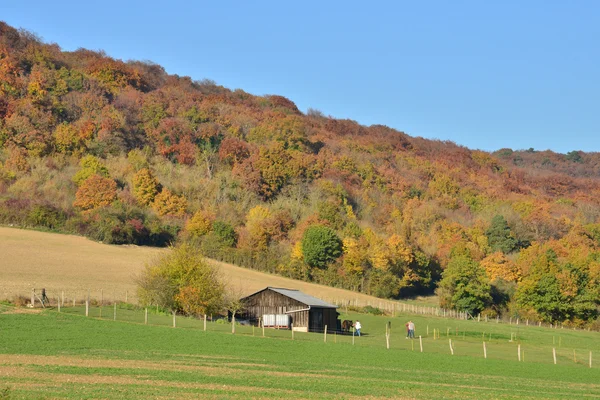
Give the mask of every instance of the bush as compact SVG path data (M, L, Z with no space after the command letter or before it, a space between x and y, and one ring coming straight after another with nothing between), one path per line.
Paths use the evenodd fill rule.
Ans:
M369 306L365 306L362 311L365 313L376 315L382 315L385 313L380 309L375 307Z
M237 240L237 235L233 227L230 225L221 221L215 221L212 228L214 235L221 244L225 247L235 247Z
M220 280L217 270L206 262L202 253L196 248L188 244L183 244L164 255L151 264L147 265L145 270L141 273L137 280L138 286L138 296L142 304L157 304L161 307L191 315L210 314L220 311L224 303L224 285Z
M65 212L50 205L36 205L29 213L27 217L27 224L31 226L43 227L54 230L62 228L65 224L67 217Z
M28 216L31 209L31 201L27 199L8 199L0 202L0 223L5 224L12 224L21 226L25 226L27 223Z

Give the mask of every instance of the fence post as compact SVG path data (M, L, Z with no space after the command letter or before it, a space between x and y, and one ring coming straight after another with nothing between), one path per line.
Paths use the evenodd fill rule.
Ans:
M553 349L553 358L555 366L557 364L556 353L554 346Z
M486 342L483 342L483 349L484 355L484 359L487 359L487 355Z
M386 341L386 347L389 351L389 332L387 330L387 323L386 326L386 331L385 335Z
M294 340L294 332L293 323L291 323L291 332L292 340Z
M32 289L31 300L31 305L33 309L35 306L35 289Z
M420 344L420 351L422 354L423 350L422 337L420 334L419 338Z
M145 308L145 318L144 322L147 326L148 322L148 310L149 309Z
M60 298L57 299L58 310L59 314L61 311L61 303Z
M89 300L86 299L86 304L85 302L86 309L85 314L87 318L89 315Z
M114 309L113 316L113 320L116 321L117 305L115 301L114 304Z
M261 321L262 329L262 336L265 337L265 332L264 321Z
M173 311L173 328L176 328L176 311Z
M203 330L206 331L207 327L207 316L208 315L204 314L203 323Z
M449 339L449 344L450 350L452 355L454 355L454 352L451 339Z
M521 346L519 343L518 348L518 360L520 363L521 359Z
M236 315L232 314L232 334L235 334L235 316Z
M324 332L324 341L326 344L327 338L327 325L325 325Z

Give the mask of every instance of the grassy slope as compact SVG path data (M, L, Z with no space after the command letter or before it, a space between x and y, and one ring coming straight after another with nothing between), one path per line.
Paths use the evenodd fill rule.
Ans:
M0 254L11 255L0 260L0 298L10 298L15 295L30 295L32 288L46 288L50 297L55 298L65 291L65 296L70 300L74 295L80 302L90 288L93 298L100 298L100 291L104 289L104 298L109 300L114 297L123 301L127 290L130 299L135 290L133 278L147 262L165 250L147 247L107 245L95 242L83 237L50 233L28 230L0 227ZM268 286L294 288L331 301L355 300L377 304L380 300L373 297L344 290L294 280L234 266L234 265L213 261L219 268L225 280L241 294L249 294ZM428 298L419 302L424 305L435 305L435 301Z
M407 317L393 319L392 349L385 350L383 331L386 317L361 316L367 336L357 338L353 347L350 337L329 336L326 344L320 334L296 334L296 341L290 341L290 332L268 330L264 339L257 330L254 338L250 327L239 327L236 336L226 333L230 326L213 323L207 332L191 328L200 326L197 321L188 321L185 328L172 328L93 319L64 313L45 312L41 314L0 314L0 388L9 385L15 398L165 398L169 397L294 398L350 398L362 396L408 398L600 398L597 367L589 370L583 362L573 363L563 354L556 366L548 362L518 362L506 354L517 345L506 340L514 326L487 324L488 329L494 328L498 339L493 339L490 348L498 348L485 361L480 354L467 356L466 348L481 348L476 333L484 325L473 322L462 322L458 329L470 331L465 339L456 339L456 356L448 355L446 337L434 342L431 338L425 340L426 352L418 353L418 341L405 340L403 330L398 331ZM522 343L530 352L535 343L546 352L551 348L551 336L563 335L564 341L577 346L599 346L597 333L556 331L531 327L521 329ZM423 333L423 324L441 327L455 322L439 318L415 319L418 334ZM127 318L139 318L140 314L131 312ZM152 316L153 322L160 322L159 316ZM118 311L125 318L125 310Z

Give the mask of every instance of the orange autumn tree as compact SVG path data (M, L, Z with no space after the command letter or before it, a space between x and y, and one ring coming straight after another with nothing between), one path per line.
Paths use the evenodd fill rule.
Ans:
M117 198L117 186L115 181L109 178L106 178L96 174L95 174L84 180L76 193L76 199L73 205L86 211L109 205Z

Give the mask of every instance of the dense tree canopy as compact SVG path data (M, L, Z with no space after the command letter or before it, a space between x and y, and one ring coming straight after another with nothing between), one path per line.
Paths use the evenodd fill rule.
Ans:
M584 325L597 319L600 299L600 153L570 152L564 155L547 151L502 149L492 153L470 150L452 143L413 137L382 125L363 126L355 122L326 116L314 109L304 114L290 100L277 95L259 96L218 86L215 82L167 74L162 67L148 62L114 60L101 52L80 49L69 53L0 22L0 223L44 228L85 235L109 243L165 246L190 241L209 256L248 267L387 297L427 294L439 286L443 305L478 312L509 312L530 318ZM171 294L174 308L192 313L198 312L199 288L189 285Z

